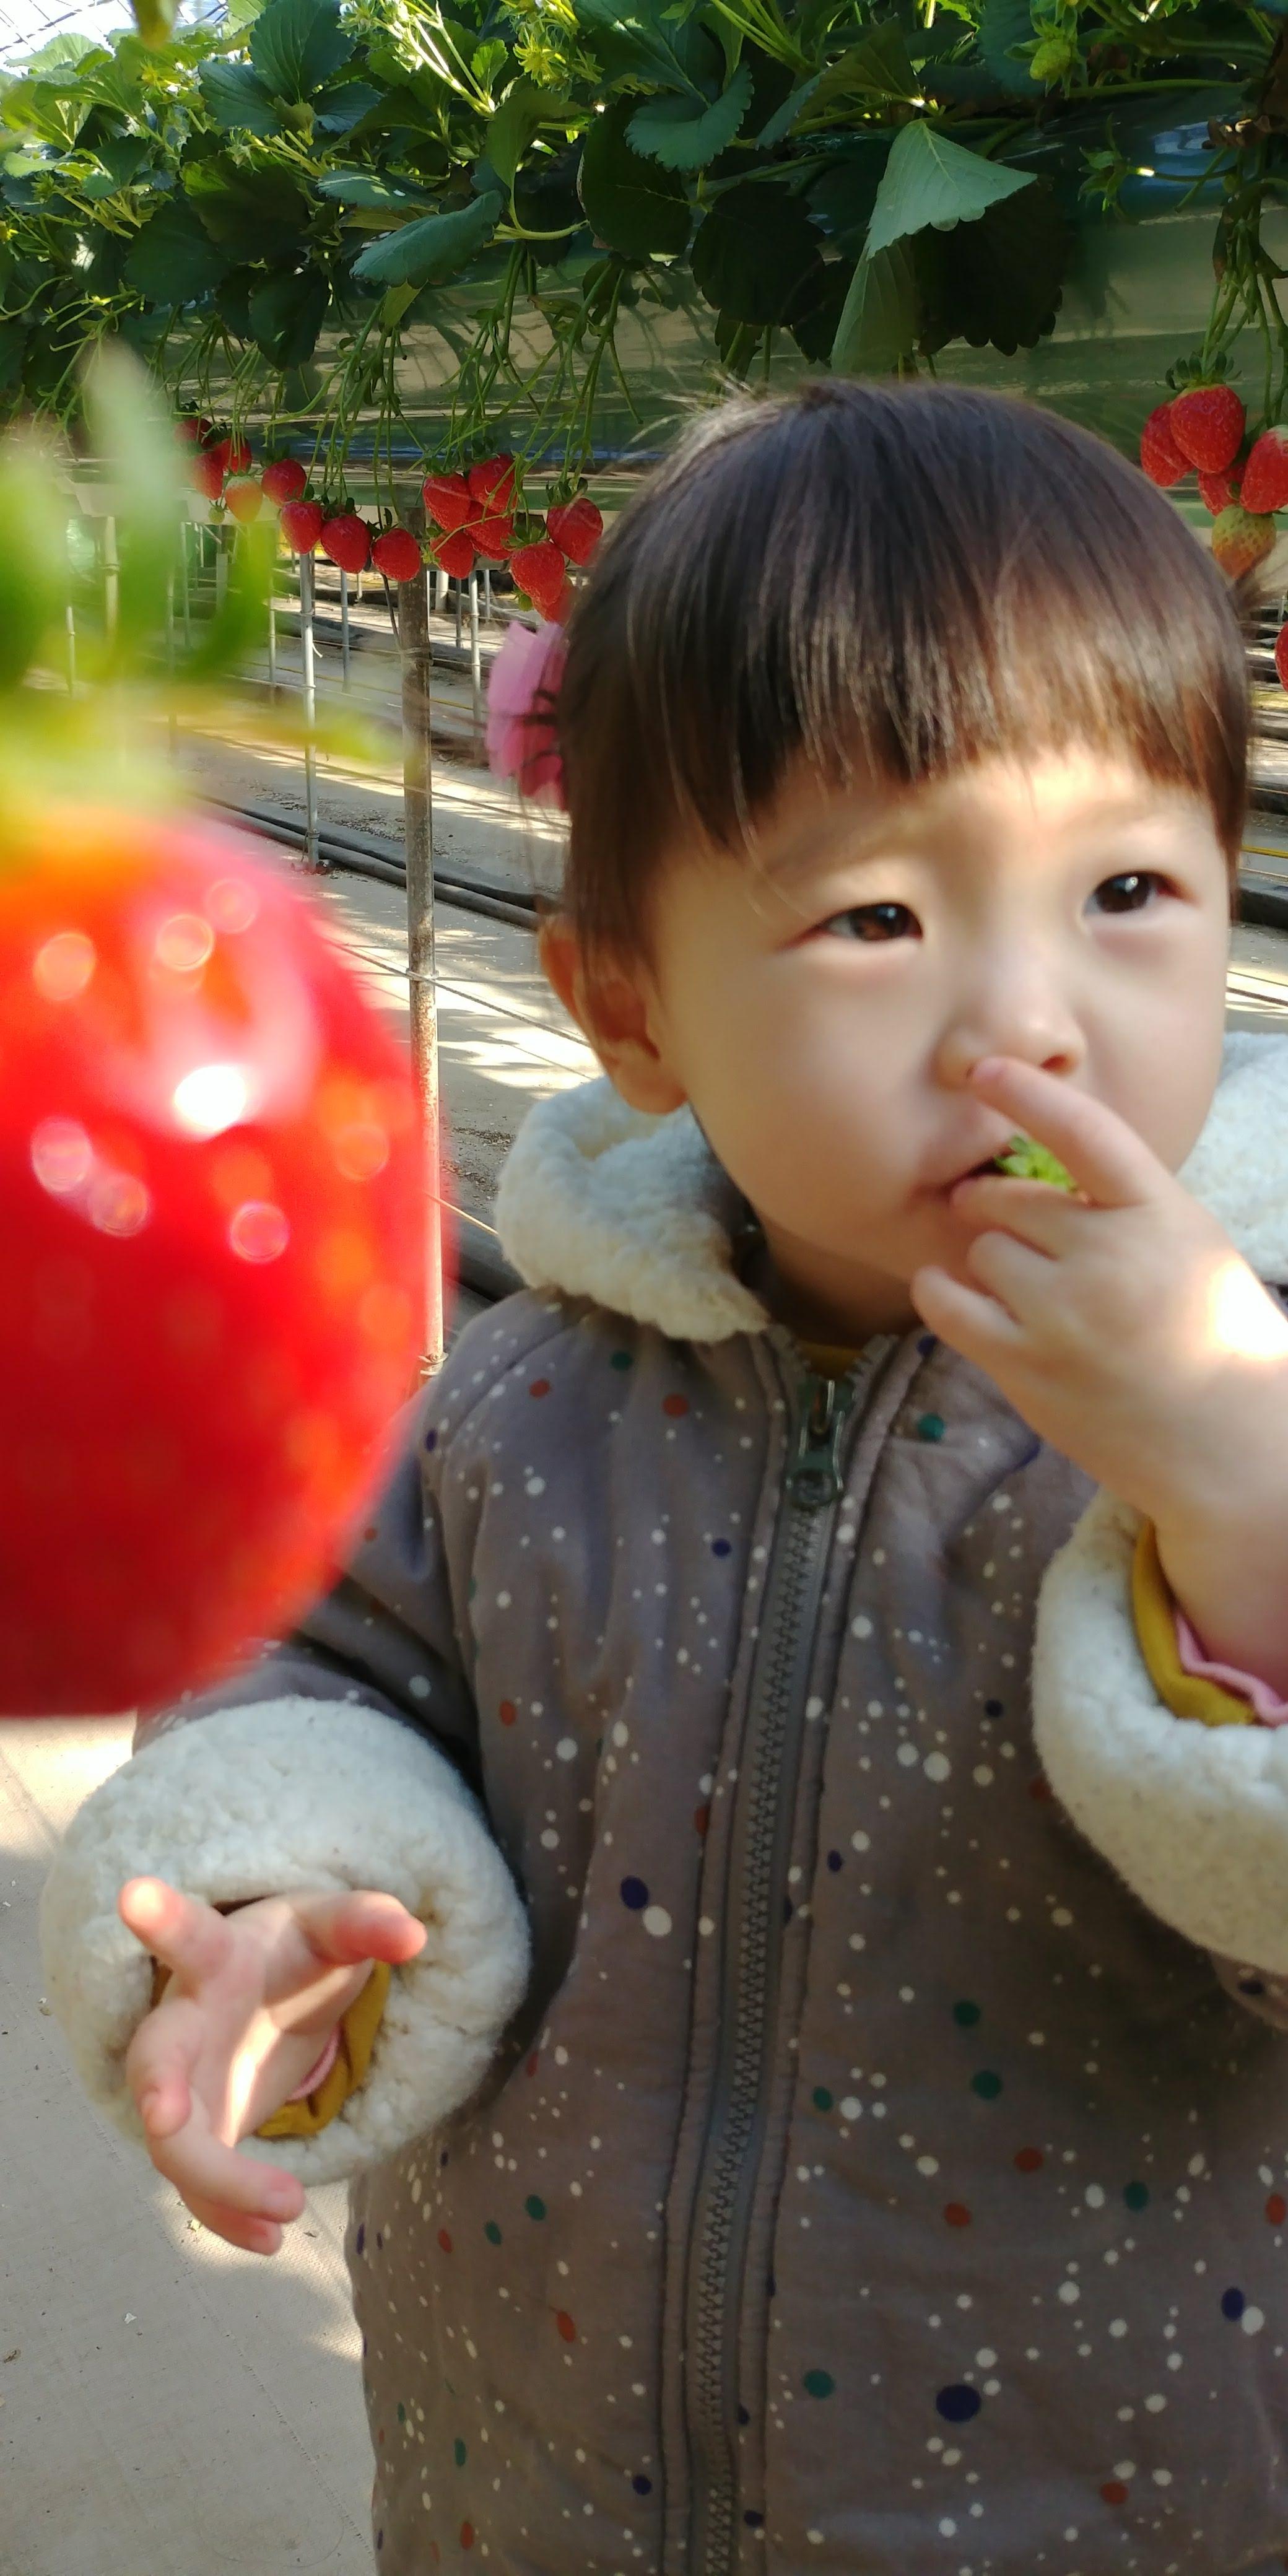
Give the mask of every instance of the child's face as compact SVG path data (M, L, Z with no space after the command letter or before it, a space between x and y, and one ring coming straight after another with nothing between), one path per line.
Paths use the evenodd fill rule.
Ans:
M803 1332L856 1334L912 1322L907 1282L922 1263L943 1263L959 1275L970 1226L948 1206L950 1185L1004 1146L1009 1128L966 1087L971 1068L984 1056L1009 1055L1057 1073L1118 1111L1174 1170L1202 1129L1216 1083L1222 1046L1228 919L1226 863L1203 803L1093 753L1059 753L1023 767L995 760L918 789L838 793L798 779L763 828L759 866L697 855L668 867L658 888L654 986L641 994L643 1058L600 1047L620 1089L650 1109L690 1103L715 1152L761 1218L768 1247L766 1290L776 1310Z

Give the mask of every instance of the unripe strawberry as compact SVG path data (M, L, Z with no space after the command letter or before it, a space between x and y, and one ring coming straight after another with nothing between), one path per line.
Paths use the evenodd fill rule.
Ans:
M356 573L364 570L370 560L371 532L365 521L354 511L346 510L326 520L321 532L321 550L334 563L345 572Z
M487 515L507 511L513 499L515 480L514 460L510 453L504 452L470 466L466 477L469 491L476 504L481 504Z
M1142 470L1153 483L1162 488L1169 488L1183 479L1190 469L1188 462L1176 445L1170 425L1171 403L1164 403L1151 412L1142 428L1139 453Z
M289 549L297 554L311 554L317 550L325 520L325 513L320 503L302 500L289 502L282 507L280 521L281 532Z
M602 535L603 517L596 504L585 495L578 495L568 503L555 505L547 512L547 525L550 536L568 561L578 565L584 565L593 554Z
M442 535L431 547L432 559L437 566L452 577L463 580L471 571L474 560L473 534L459 530Z
M1211 544L1214 558L1232 580L1238 580L1258 567L1273 550L1276 534L1273 519L1267 515L1255 515L1236 503L1222 511L1213 525Z
M1190 464L1205 472L1220 472L1234 461L1245 434L1246 416L1243 402L1227 383L1193 387L1177 395L1171 404L1169 424L1175 445Z
M489 516L470 523L466 532L480 555L492 562L503 562L514 549L514 520L507 516Z
M195 456L190 468L190 479L196 490L212 502L217 502L221 497L224 481L224 468L221 458L212 451Z
M225 490L225 502L230 514L238 524L249 525L259 516L263 503L263 494L259 481L248 475L239 475L230 479Z
M475 513L476 505L464 473L436 473L428 476L423 483L423 498L427 513L439 528L449 533L460 528Z
M1271 513L1288 505L1288 428L1276 426L1264 432L1253 445L1243 472L1240 495L1244 507L1255 513Z
M389 581L400 584L414 580L423 567L420 543L412 532L396 525L376 538L371 551L371 565Z
M294 458L281 458L268 463L261 477L261 488L266 498L276 506L298 500L307 488L307 473L302 464Z

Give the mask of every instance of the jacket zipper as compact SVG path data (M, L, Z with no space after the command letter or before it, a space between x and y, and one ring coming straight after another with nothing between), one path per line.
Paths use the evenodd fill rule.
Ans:
M685 2389L691 2476L690 2576L730 2576L738 2557L737 2379L742 2279L765 2125L768 2080L773 2059L784 1911L807 1685L842 1479L838 1457L846 1425L894 1340L884 1336L840 1382L805 1373L796 1386L793 1408L794 1454L786 1475L769 1559L731 1831L724 1923L718 2053L694 2206L686 2282Z

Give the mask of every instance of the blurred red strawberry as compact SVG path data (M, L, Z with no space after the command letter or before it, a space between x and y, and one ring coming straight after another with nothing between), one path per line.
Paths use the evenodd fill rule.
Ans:
M96 1713L157 1704L227 1668L247 1643L278 1630L330 1579L382 1462L384 1431L413 1377L423 1229L416 1114L405 1058L310 907L238 837L188 822L77 812L51 815L37 847L7 843L0 875L0 1588L0 1711L10 1714Z
M431 548L432 559L437 566L454 578L463 579L470 573L474 560L473 531L467 532L462 530L444 535L434 542Z
M308 479L305 468L298 460L288 457L273 460L264 468L261 478L261 487L266 498L277 507L296 500L305 493Z
M245 441L230 434L226 434L207 448L206 452L210 457L218 459L225 474L243 474L250 466L252 459L251 449Z
M364 570L369 562L371 549L371 531L366 522L353 510L345 510L327 519L321 529L320 542L322 552L342 570L353 574Z
M466 532L478 553L491 562L502 562L513 552L515 544L515 526L512 517L500 515L486 517L470 523Z
M435 524L447 534L459 529L479 508L462 473L433 473L425 479L422 489L426 511Z
M487 514L508 512L513 501L515 482L514 458L506 451L471 465L466 476L468 488L476 507L480 506Z
M379 535L372 546L371 559L373 567L392 583L401 584L413 580L422 569L422 555L419 541L412 532L396 525Z
M190 479L196 490L212 502L218 501L222 495L224 480L224 468L222 460L213 451L195 455L189 470Z
M281 532L289 549L298 554L313 553L318 548L325 520L325 512L320 502L302 501L284 503L280 516Z
M511 556L510 569L515 580L545 619L555 620L569 590L565 559L559 547L548 537L520 549Z
M567 560L580 566L586 563L596 550L603 531L603 517L596 504L582 493L566 504L556 504L547 511L548 533Z

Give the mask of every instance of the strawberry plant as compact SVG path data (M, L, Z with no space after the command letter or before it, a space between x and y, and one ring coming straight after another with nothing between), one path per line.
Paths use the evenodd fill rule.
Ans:
M575 512L600 453L607 397L666 418L671 397L620 344L682 312L708 349L708 384L804 363L858 372L908 372L964 346L1009 356L1038 346L1055 326L1077 235L1135 222L1140 213L1212 206L1215 291L1210 326L1180 415L1209 432L1152 448L1158 480L1233 470L1229 431L1242 401L1259 431L1278 424L1285 337L1261 218L1287 182L1285 22L1274 12L1219 0L957 0L943 9L912 0L521 0L277 0L196 26L168 26L164 0L140 0L142 31L99 45L67 35L17 67L0 96L0 404L75 417L85 345L121 334L143 352L184 407L198 475L214 502L247 466L245 424L266 419L333 518L350 456L370 454L378 507L398 516L397 460L418 456L434 527L450 538L476 520L514 520L520 546L550 536L575 568L590 522L565 514L536 536L522 525L524 481L558 514ZM409 403L409 350L446 352L442 401L428 414ZM1240 384L1220 367L1238 342Z

